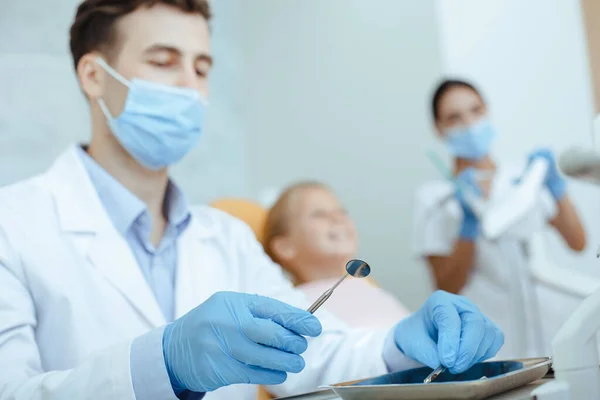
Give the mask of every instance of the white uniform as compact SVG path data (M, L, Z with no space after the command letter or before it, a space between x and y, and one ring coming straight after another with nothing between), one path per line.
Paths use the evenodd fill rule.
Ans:
M536 326L539 318L533 318L537 307L550 307L547 291L542 294L537 286L531 284L528 272L527 242L507 235L492 242L479 237L476 242L474 265L466 285L461 293L469 298L491 319L505 332L505 344L498 354L498 358L506 358L547 355L549 343L541 343L540 333L545 328ZM456 199L445 200L454 191L452 184L447 181L428 182L420 187L416 196L415 233L414 237L416 253L419 257L451 255L462 223L462 209ZM526 167L526 162L499 165L491 187L489 201L497 201L507 194L516 179L520 178ZM544 188L538 201L539 206L529 216L531 226L536 219L541 226L556 214L556 204L548 191ZM525 321L518 321L515 315L519 315L519 311L513 308L521 306L520 295L525 306Z
M126 241L113 227L74 147L58 159L48 172L38 177L0 190L0 400L17 399L134 399L130 368L130 346L132 339L165 324L164 317L145 280ZM249 228L240 221L208 207L201 207L192 211L192 221L178 242L178 260L176 282L175 316L180 317L218 291L236 291L270 296L303 308L308 307L304 296L290 285L277 266L268 259ZM351 330L325 313L318 311L325 329L321 337L310 340L305 372L289 377L286 383L270 390L279 396L312 390L320 385L387 373L387 368L381 356L387 332ZM207 394L206 399L256 399L256 386L235 385ZM161 399L176 399L171 391L155 395ZM400 363L407 367L415 366L414 362L400 357ZM156 379L169 380L162 362L161 373Z

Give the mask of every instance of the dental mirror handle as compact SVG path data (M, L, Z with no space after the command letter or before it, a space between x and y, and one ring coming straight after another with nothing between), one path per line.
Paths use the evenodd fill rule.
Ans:
M332 286L330 290L333 292L333 290L334 290L343 282L345 278L349 276L349 274L346 274L341 278Z
M306 310L312 314L318 310L331 296L335 288L337 288L341 283L348 275L349 274L345 274L332 288L329 289L320 296L320 297Z

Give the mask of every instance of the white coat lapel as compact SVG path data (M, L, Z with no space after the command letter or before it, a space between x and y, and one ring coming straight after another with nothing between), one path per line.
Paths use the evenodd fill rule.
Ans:
M112 231L108 230L97 233L91 242L88 255L90 261L109 282L124 295L135 309L154 327L162 326L166 321L158 304L138 265L128 244L114 228Z
M221 260L214 256L218 248L215 244L215 234L211 227L211 221L198 213L192 213L190 224L178 241L178 263L176 277L176 306L175 315L177 319L206 300L216 291L223 289L223 274L226 266L220 264Z
M64 231L72 236L72 241L81 243L81 233L91 235L87 250L87 258L102 275L108 280L154 328L166 323L159 306L137 263L127 242L113 226L81 161L77 148L73 146L58 159L47 175L54 197L59 221Z

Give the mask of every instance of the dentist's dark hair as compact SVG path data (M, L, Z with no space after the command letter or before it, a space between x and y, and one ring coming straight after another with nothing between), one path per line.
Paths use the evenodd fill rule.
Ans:
M72 54L75 70L82 56L93 51L101 51L109 57L118 52L118 33L116 27L116 21L142 7L149 8L159 4L173 7L186 13L197 13L210 22L211 16L209 0L85 0L78 7L75 18L70 30L70 49Z
M466 88L471 90L475 93L481 98L484 103L485 101L480 91L471 83L463 80L457 79L443 79L437 86L434 92L433 92L431 108L434 121L437 121L439 117L439 107L442 99L445 94L454 88Z

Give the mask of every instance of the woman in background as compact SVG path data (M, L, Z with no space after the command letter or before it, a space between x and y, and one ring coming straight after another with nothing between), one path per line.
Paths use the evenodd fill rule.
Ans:
M291 186L285 190L271 209L266 219L264 240L266 252L288 272L295 284L306 294L309 301L316 300L324 291L328 289L345 273L345 264L356 256L358 244L355 225L333 192L325 185L315 182L303 182ZM328 300L325 308L352 327L383 328L393 326L400 319L408 315L408 311L390 294L375 286L366 279L346 279L336 290L335 295Z
M492 243L480 236L480 224L475 214L460 192L456 191L454 184L446 180L426 183L417 191L416 229L415 236L418 254L427 261L439 289L468 296L506 332L506 343L500 355L506 357L539 356L541 338L534 336L534 327L526 326L526 338L515 324L510 306L510 296L518 285L528 285L525 240L513 238L501 238ZM500 199L507 194L526 170L530 162L539 158L545 159L549 166L538 205L531 214L538 214L541 227L546 221L556 230L572 250L581 251L585 248L585 235L576 211L568 196L566 181L559 173L552 152L548 150L538 150L531 152L528 158L514 163L497 164L489 153L497 133L489 118L487 105L479 91L470 83L458 80L445 80L437 87L432 100L432 112L437 134L445 143L452 157L453 176L462 187L472 188L480 197L489 201ZM537 304L548 311L552 298L541 298L539 292L525 301L529 304ZM477 177L483 175L493 178L480 181ZM533 324L532 317L528 314L528 324ZM448 193L456 193L448 202ZM521 276L514 271L525 272Z

